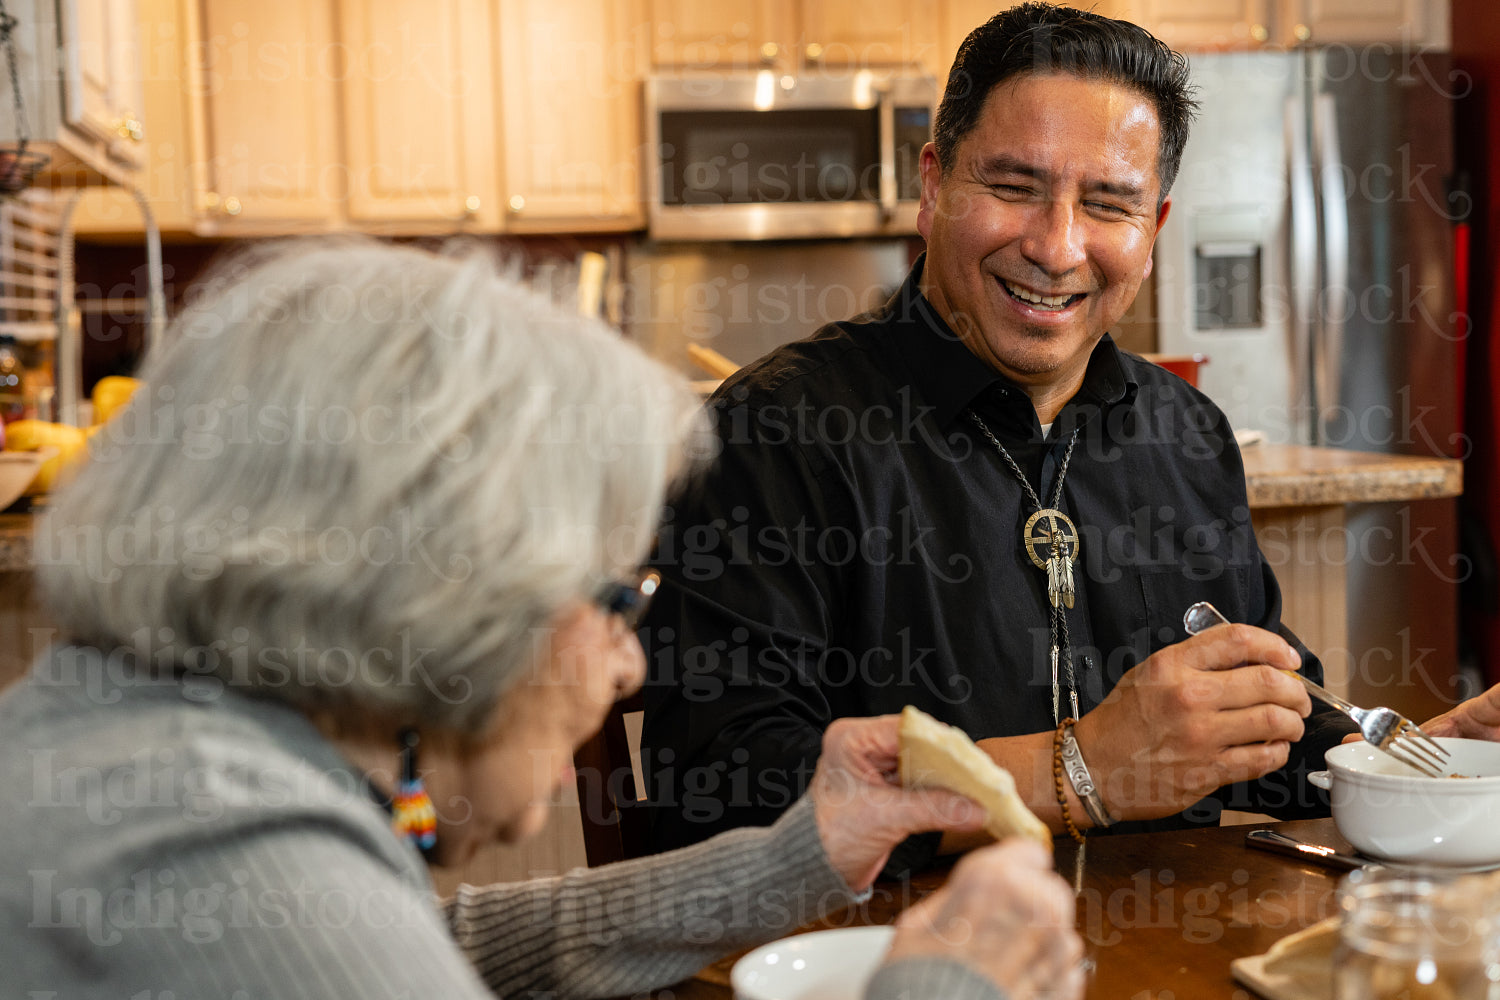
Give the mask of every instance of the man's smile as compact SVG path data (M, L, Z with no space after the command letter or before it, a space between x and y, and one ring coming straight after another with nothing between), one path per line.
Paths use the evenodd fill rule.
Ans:
M1086 293L1081 293L1050 295L1044 294L1000 278L1000 284L1010 296L1028 307L1041 311L1060 311L1083 299Z

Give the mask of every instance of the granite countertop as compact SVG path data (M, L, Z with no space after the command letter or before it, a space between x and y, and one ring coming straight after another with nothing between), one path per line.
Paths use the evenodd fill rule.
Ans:
M0 514L0 571L29 570L32 564L32 549L31 528L34 517L31 513Z
M31 568L31 524L33 519L31 514L0 514L0 571L27 570Z
M1367 453L1304 446L1257 444L1243 450L1250 507L1257 508L1315 506L1359 502L1383 502L1458 496L1462 491L1462 464L1456 460ZM31 514L0 514L0 571L27 570L31 565Z
M1250 508L1291 507L1455 497L1463 492L1462 462L1452 459L1381 454L1306 446L1259 444L1245 448L1243 452Z

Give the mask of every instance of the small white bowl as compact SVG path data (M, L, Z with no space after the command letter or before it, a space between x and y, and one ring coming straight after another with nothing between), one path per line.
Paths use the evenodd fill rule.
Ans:
M56 454L56 448L36 451L0 451L0 511L7 507L21 497L47 459Z
M1447 773L1469 777L1430 778L1419 775L1362 740L1331 748L1325 756L1329 771L1311 774L1310 781L1330 791L1333 818L1340 833L1361 852L1383 860L1462 867L1500 865L1500 742L1439 737L1436 741L1451 754Z
M884 958L894 936L894 928L887 926L845 928L807 933L778 940L752 951L735 963L731 972L731 982L736 1000L858 1000Z

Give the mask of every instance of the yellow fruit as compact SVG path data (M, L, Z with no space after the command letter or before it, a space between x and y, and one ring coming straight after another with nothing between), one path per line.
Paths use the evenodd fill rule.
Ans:
M106 376L97 382L92 392L93 422L97 425L104 422L127 403L140 384L140 380L122 376Z
M63 468L75 460L81 460L86 454L88 436L83 430L67 425L23 418L5 426L5 451L34 451L45 448L56 448L58 453L44 463L25 492L31 495L47 492L51 489Z

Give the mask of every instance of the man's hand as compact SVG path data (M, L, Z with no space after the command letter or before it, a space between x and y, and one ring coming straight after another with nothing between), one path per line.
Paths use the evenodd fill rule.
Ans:
M1300 667L1300 656L1281 637L1250 625L1215 627L1154 654L1127 673L1105 700L1074 727L1081 751L1110 813L1118 819L1156 818L1178 812L1222 785L1257 778L1285 764L1291 742L1300 738L1312 704L1302 684L1286 673Z
M874 881L893 848L912 833L934 830L971 831L979 829L984 821L983 810L967 798L939 789L907 790L898 785L899 715L872 718L835 720L825 731L820 758L808 792L813 799L819 834L831 863L852 890L861 891Z
M1421 724L1421 728L1430 736L1456 737L1500 741L1500 685L1496 685L1483 693L1460 704L1448 712Z
M997 983L1012 1000L1072 1000L1083 995L1082 941L1074 929L1074 893L1051 869L1052 858L1046 850L1033 842L1014 838L977 850L961 859L942 889L905 911L896 923L896 935L886 962L919 957L941 957L964 963Z

